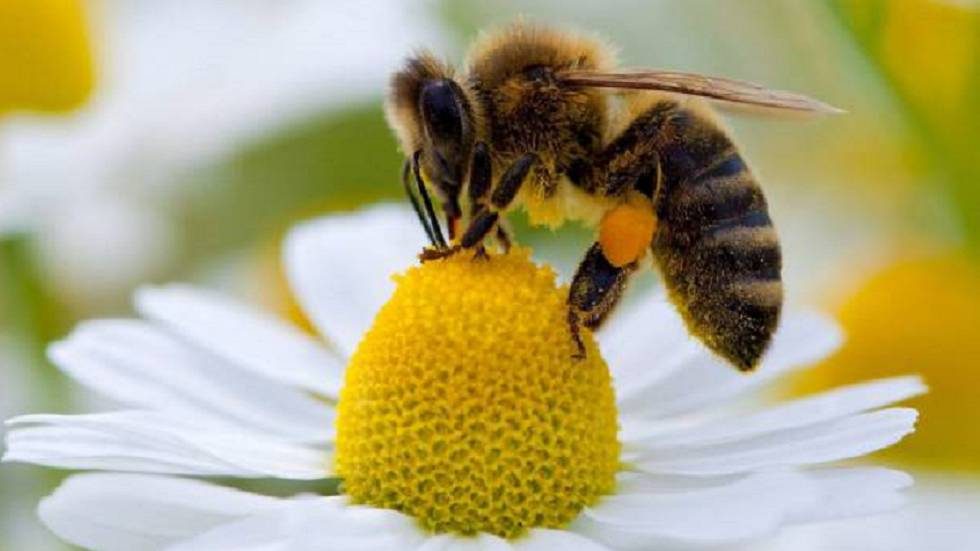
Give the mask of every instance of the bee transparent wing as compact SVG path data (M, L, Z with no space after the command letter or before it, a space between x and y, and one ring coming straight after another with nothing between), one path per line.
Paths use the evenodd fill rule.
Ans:
M726 78L663 70L624 70L619 72L567 71L558 76L562 82L572 85L624 89L657 90L681 94L700 96L732 104L740 111L752 111L744 107L804 113L837 114L844 111L825 103L794 92L769 89L754 83Z

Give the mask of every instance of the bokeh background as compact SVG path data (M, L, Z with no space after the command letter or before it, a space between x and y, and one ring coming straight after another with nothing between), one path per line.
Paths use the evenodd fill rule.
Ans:
M478 30L520 16L597 33L620 46L623 64L722 74L807 93L848 110L848 115L802 121L740 117L728 121L767 191L774 219L783 237L789 301L834 313L848 338L840 353L779 389L791 395L876 376L921 372L933 391L912 403L922 411L918 433L876 459L914 471L919 481L907 510L864 521L791 529L771 543L773 549L958 549L980 533L980 5L968 0L533 1L438 1L198 0L194 2L128 2L120 0L0 0L0 417L35 411L69 412L94 400L69 385L45 359L44 348L82 318L130 315L129 296L137 285L177 279L218 287L300 322L278 265L278 241L291 222L401 196L397 178L400 160L379 106L389 72L415 47L426 46L457 62ZM60 479L60 474L16 464L0 466L0 549L64 549L34 518L34 504ZM538 255L568 270L589 240L589 232L575 226L555 234L530 229L515 215L519 239L535 246Z

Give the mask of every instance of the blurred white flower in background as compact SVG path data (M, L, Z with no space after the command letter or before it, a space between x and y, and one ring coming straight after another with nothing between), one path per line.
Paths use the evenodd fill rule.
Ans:
M226 155L259 136L285 127L314 113L382 92L387 75L409 50L424 43L438 48L442 41L437 26L427 14L428 5L388 0L367 4L354 1L225 2L212 0L189 3L109 1L88 6L97 68L95 92L87 106L74 116L57 118L23 115L0 122L0 225L36 232L44 265L55 286L73 297L87 296L93 301L125 295L135 283L160 272L175 252L174 231L165 208L176 200L174 185L190 168Z
M36 520L29 507L25 507L25 499L45 491L39 476L35 476L33 470L4 468L0 473L0 549L55 549L55 541ZM27 368L30 364L29 353L14 336L0 331L0 418L26 411L32 403L30 375Z
M19 342L11 335L0 332L0 374L2 374L2 384L0 384L0 416L4 417L24 411L30 403L30 397L21 389L28 388L24 381L27 376L23 367L27 362L22 358L25 354Z

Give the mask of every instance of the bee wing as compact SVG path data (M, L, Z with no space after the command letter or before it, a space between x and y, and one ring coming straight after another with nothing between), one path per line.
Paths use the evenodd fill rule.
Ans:
M808 113L839 114L845 111L825 103L794 92L768 89L755 83L719 77L663 70L626 70L619 72L568 71L559 74L559 79L564 83L582 86L627 89L656 90L688 95L700 96L733 104L739 110L749 107Z

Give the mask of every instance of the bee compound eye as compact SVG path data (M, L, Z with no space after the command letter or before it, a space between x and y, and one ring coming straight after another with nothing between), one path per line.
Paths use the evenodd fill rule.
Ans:
M453 141L457 142L462 139L463 127L463 116L457 91L448 79L432 80L425 84L420 95L420 108L424 122L434 142Z

